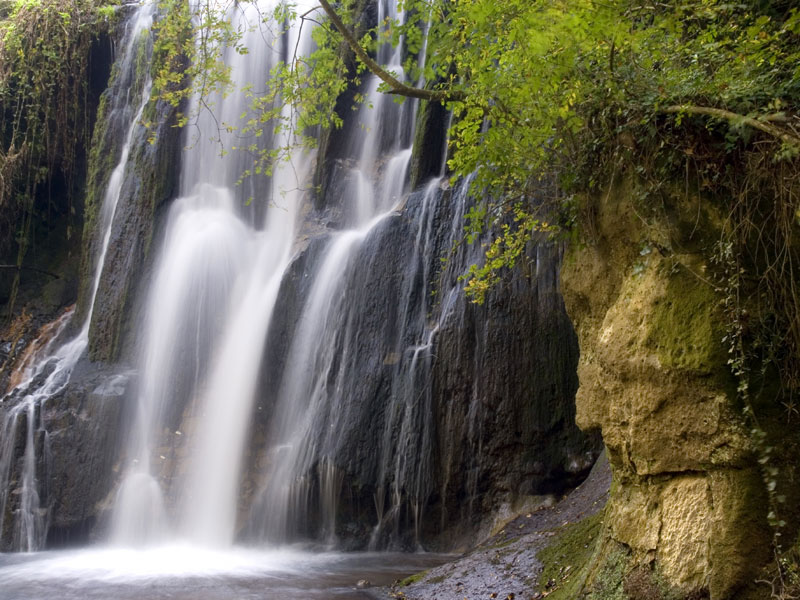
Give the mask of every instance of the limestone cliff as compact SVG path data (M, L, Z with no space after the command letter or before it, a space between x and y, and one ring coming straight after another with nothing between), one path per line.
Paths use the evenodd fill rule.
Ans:
M573 250L562 271L562 292L580 341L579 386L576 399L577 423L583 430L600 429L615 478L605 516L605 556L613 544L620 544L634 565L651 564L665 581L685 592L718 599L730 597L755 578L755 572L768 558L770 543L767 496L756 457L727 367L720 303L703 252L691 248L678 229L644 220L635 210L630 186L617 186L592 206L589 233L590 244ZM697 236L697 226L683 234Z

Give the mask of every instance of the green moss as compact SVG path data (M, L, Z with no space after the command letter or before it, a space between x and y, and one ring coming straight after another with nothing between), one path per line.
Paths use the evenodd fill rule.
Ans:
M540 588L544 590L551 579L556 585L554 591L547 597L553 600L573 600L579 597L584 584L602 527L603 511L563 528L550 545L539 552L537 558L544 564L539 581Z
M659 304L651 322L650 341L656 346L661 363L666 367L689 370L702 374L714 374L726 372L726 354L721 341L724 335L719 312L719 300L713 289L707 284L683 268L669 276L666 296Z
M399 582L398 587L405 587L417 582L423 579L429 572L429 569L424 571L420 572L407 577Z
M102 203L102 190L105 188L113 166L114 154L108 151L103 142L107 137L109 105L107 92L101 98L97 113L89 158L89 169L87 190L84 207L84 240L90 240L95 228L100 207Z
M412 147L412 151L410 175L410 181L412 189L416 188L421 182L421 168L422 156L425 151L425 136L429 126L432 108L432 103L428 101L421 101L417 112L414 138Z
M87 185L84 203L83 253L81 263L81 282L77 312L78 321L82 320L86 313L93 280L94 261L99 240L98 220L110 177L120 157L125 136L119 129L112 131L112 116L115 111L113 93L120 85L121 73L119 64L115 63L112 67L106 90L101 96L95 119L88 161ZM142 89L149 67L146 55L149 44L147 36L142 35L135 41L137 60L136 73L132 87L126 92L138 95Z
M101 96L93 131L89 162L86 194L84 208L84 228L83 239L88 242L98 235L97 222L110 176L120 157L124 136L118 131L110 133L111 115L113 109L111 95L121 76L119 65L115 64L112 68L107 89ZM150 68L151 54L148 36L140 35L134 42L136 46L135 73L132 87L127 92L135 98L139 97L142 91ZM82 261L82 280L81 300L79 304L79 314L83 314L85 300L91 286L95 243L85 243Z
M140 35L135 41L136 46L135 63L133 86L130 92L132 98L138 98L142 95L147 77L151 70L152 66L152 47L149 39L149 35Z
M628 555L620 549L615 549L606 555L587 596L587 600L628 600L628 596L625 591L624 586L625 575L630 561Z

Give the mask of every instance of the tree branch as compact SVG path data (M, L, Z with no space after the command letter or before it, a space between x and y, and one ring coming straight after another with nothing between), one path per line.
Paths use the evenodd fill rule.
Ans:
M775 126L768 122L745 116L729 111L722 109L689 105L673 105L663 109L662 112L669 113L684 113L710 116L720 118L725 120L744 124L773 136L788 144L796 146L800 146L800 137L789 133L780 128Z
M336 29L343 37L357 57L366 65L369 70L390 87L389 93L402 96L426 100L443 102L450 101L463 100L465 96L464 92L445 90L429 90L410 86L400 81L370 57L356 39L351 30L347 27L327 0L319 0L320 4L327 14Z

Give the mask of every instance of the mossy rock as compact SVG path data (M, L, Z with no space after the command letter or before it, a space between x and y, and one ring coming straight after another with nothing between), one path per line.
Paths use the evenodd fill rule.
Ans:
M726 354L722 341L724 334L720 312L720 300L714 289L681 266L677 271L669 275L665 296L657 305L650 327L650 341L656 346L659 359L665 367L687 370L704 375L727 373L726 364Z
M407 577L400 581L397 585L397 587L406 587L422 580L429 572L429 570L425 570L414 574Z

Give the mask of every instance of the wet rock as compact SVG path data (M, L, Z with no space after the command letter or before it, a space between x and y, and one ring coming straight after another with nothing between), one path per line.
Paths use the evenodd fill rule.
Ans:
M501 532L487 539L451 562L410 577L393 586L392 592L402 591L409 600L455 600L487 598L496 600L505 599L512 595L517 599L537 599L547 596L552 590L541 594L539 582L543 568L539 558L543 549L553 542L545 533L559 529L565 518L572 522L594 516L604 507L611 481L611 473L607 460L601 456L585 481L554 506L543 508L533 513L530 518L520 514L512 523L524 522L526 527L520 531L514 525L512 534Z
M49 547L84 543L97 533L97 526L103 527L106 507L103 503L117 482L115 468L126 440L124 418L132 412L134 374L128 370L84 363L78 365L68 386L63 392L46 403L43 416L49 444L49 459L46 466L48 477L42 502L50 507L50 525L47 541Z
M561 249L545 242L530 245L527 260L492 294L484 308L468 303L458 278L479 257L480 247L459 246L457 254L450 253L461 236L461 212L467 183L452 189L438 185L413 193L400 211L385 218L369 232L349 265L342 265L339 312L333 315L338 333L328 380L323 382L329 398L310 426L313 453L309 505L319 504L318 463L331 460L343 478L336 522L338 543L350 548L364 548L370 541L383 548L452 547L460 536L473 537L489 515L519 498L563 491L586 474L599 448L597 437L581 433L573 423L577 341L557 290ZM281 290L275 315L276 330L268 341L259 410L268 416L281 382L290 341L311 283L331 237L324 233L312 240L290 269ZM317 536L323 524L312 519L301 525L303 535ZM377 525L376 504L383 507L381 525Z

